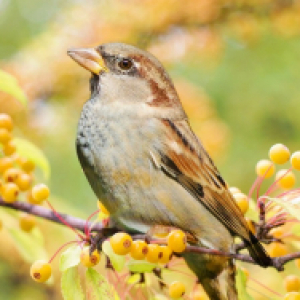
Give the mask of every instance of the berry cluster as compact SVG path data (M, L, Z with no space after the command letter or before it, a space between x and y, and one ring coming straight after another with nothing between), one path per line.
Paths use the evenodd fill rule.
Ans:
M24 199L29 203L39 205L50 196L49 188L44 184L34 184L34 177L35 163L31 160L18 154L17 148L14 141L13 130L14 125L11 117L7 114L1 113L0 116L0 191L0 197L4 202L13 203L19 199ZM44 282L51 276L51 265L47 262L40 260L34 263L31 268L30 273L33 279L39 282ZM30 232L36 225L36 220L34 216L26 213L19 213L19 228L26 232Z
M281 165L286 163L290 160L291 167L288 169L282 169L277 172L275 177L276 183L279 187L283 189L288 190L294 187L296 181L295 176L292 170L300 170L300 151L296 151L291 155L289 149L285 145L281 144L275 144L270 148L269 152L269 156L270 160L262 160L257 163L256 170L258 176L262 178L268 178L272 176L275 172L275 164Z
M172 256L173 252L178 253L182 253L186 248L186 236L184 232L180 230L173 230L167 235L167 239L161 241L166 243L166 245L162 245L154 243L147 243L142 240L133 240L131 236L123 232L119 232L113 235L110 239L110 244L115 254L122 255L130 254L131 258L135 260L145 260L151 263L157 264L155 263L166 265L170 260ZM174 298L178 298L184 295L185 291L185 287L182 283L178 281L173 281L169 286L169 293L170 297Z
M251 196L256 188L257 190L256 194L258 207L262 204L264 208L260 213L260 221L261 225L247 218L245 218L251 231L256 234L260 229L260 234L264 233L263 238L270 241L266 248L271 257L280 257L289 254L289 248L283 240L287 237L293 237L293 223L298 221L292 214L293 209L297 207L299 200L299 189L293 189L296 182L296 177L293 170L300 170L300 150L291 154L289 148L282 144L274 144L269 151L269 159L262 159L257 163L256 168L257 179L251 189L249 195L245 195L237 187L231 187L230 190L239 207L244 215L248 212L251 207ZM284 285L286 292L284 296L284 300L300 300L300 280L298 276L290 275L284 279ZM276 177L264 194L260 195L260 189L262 181L273 176ZM289 164L288 168L282 168L276 172L276 165L282 165ZM298 269L300 267L300 259L295 260ZM262 232L260 226L264 226Z
M161 263L165 264L169 261L171 257L173 252L177 253L181 253L185 250L186 246L186 236L184 232L180 230L172 230L167 238L167 245L160 245L155 243L151 244L147 244L146 242L141 240L137 240L133 241L131 236L126 233L120 232L113 235L110 239L110 243L114 252L119 255L123 255L130 254L133 259L138 260L146 259L148 261L152 263Z
M270 148L269 152L269 156L270 160L267 159L263 159L258 162L256 166L256 171L257 175L261 180L269 178L273 176L276 168L275 164L281 165L286 163L290 160L291 167L288 169L282 169L277 172L275 176L275 180L276 186L285 190L289 190L293 188L296 182L296 178L294 172L293 174L293 169L300 170L300 151L296 151L291 156L289 149L285 145L281 144L275 144ZM236 187L230 187L229 189L233 195L239 207L244 215L246 214L249 208L249 197L243 193Z
M34 204L40 204L49 197L50 192L48 187L44 184L34 184L34 175L35 165L33 161L19 155L14 141L13 132L13 121L9 115L2 113L0 115L0 172L0 195L2 200L8 203L12 203L21 198L21 194L23 193L27 202ZM20 228L25 231L30 231L35 225L35 218L27 214L21 213L19 219Z

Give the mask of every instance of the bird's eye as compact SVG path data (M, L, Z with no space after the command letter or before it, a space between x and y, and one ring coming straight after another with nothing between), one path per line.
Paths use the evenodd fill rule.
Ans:
M125 59L121 59L118 63L118 66L123 70L127 70L131 69L131 68L133 64L133 63L130 59L124 58Z

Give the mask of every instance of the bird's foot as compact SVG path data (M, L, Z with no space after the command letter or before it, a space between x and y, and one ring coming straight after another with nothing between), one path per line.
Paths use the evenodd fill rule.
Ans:
M118 229L114 228L106 228L108 227L104 228L100 231L98 231L95 235L91 236L90 242L91 244L90 249L90 253L94 253L92 252L97 249L100 252L102 249L102 245L103 241L115 233L119 231Z

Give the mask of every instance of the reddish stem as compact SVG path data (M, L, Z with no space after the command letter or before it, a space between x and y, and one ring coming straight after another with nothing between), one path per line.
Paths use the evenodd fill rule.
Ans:
M299 223L300 221L296 219L290 219L285 221L287 222L285 223Z
M85 240L85 237L79 233L67 222L58 214L54 208L47 199L46 201L48 205L51 209L55 215L62 223L68 227L73 231L74 231L79 238L83 240Z
M277 296L282 297L283 297L282 295L271 289L267 286L263 284L259 281L255 279L251 276L249 276L249 279L253 281L270 292Z
M53 255L48 262L50 264L59 252L65 247L70 244L75 243L80 243L77 241L72 241L68 242L64 244L59 248L58 249Z
M248 198L250 199L257 185L261 179L261 178L262 177L258 176L251 187L249 192L248 194Z
M262 292L257 290L257 289L252 287L248 285L247 284L247 288L251 290L261 296L263 296L263 299L267 299L274 300L274 299L269 297L269 296Z
M265 195L267 196L277 184L280 180L290 172L293 168L291 166L284 174L274 181L267 191L266 191Z
M300 188L295 188L297 189L290 190L280 194L276 197L280 198L283 197L289 194L293 194L294 192L298 197L300 194Z
M264 180L266 175L272 166L271 164L267 170L266 170L264 174L261 178L261 179L258 184L257 187L257 193L256 197L257 195L257 201L259 198L260 190L263 180Z
M126 290L125 288L125 291L121 299L125 300L127 296L128 296L130 291L132 288L133 286L134 288L135 284L132 284L128 286Z
M269 225L273 223L278 221L281 217L282 220L283 218L286 219L286 218L288 214L289 213L283 212L278 214L277 214L268 220L267 224Z
M97 210L94 212L87 218L85 226L85 233L88 239L90 236L90 231L88 227L89 220L101 210Z
M138 290L138 292L142 297L144 300L148 300L147 299L143 292L142 288L141 286ZM138 298L137 297L137 299L138 299Z

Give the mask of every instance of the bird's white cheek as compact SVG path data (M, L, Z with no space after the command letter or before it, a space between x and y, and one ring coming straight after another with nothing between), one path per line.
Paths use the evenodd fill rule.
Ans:
M149 99L151 95L151 91L145 80L141 80L140 78L123 75L123 76L111 74L105 74L101 79L100 83L101 91L101 98L106 101L111 102L117 102L115 101L126 103L144 103L146 99Z

